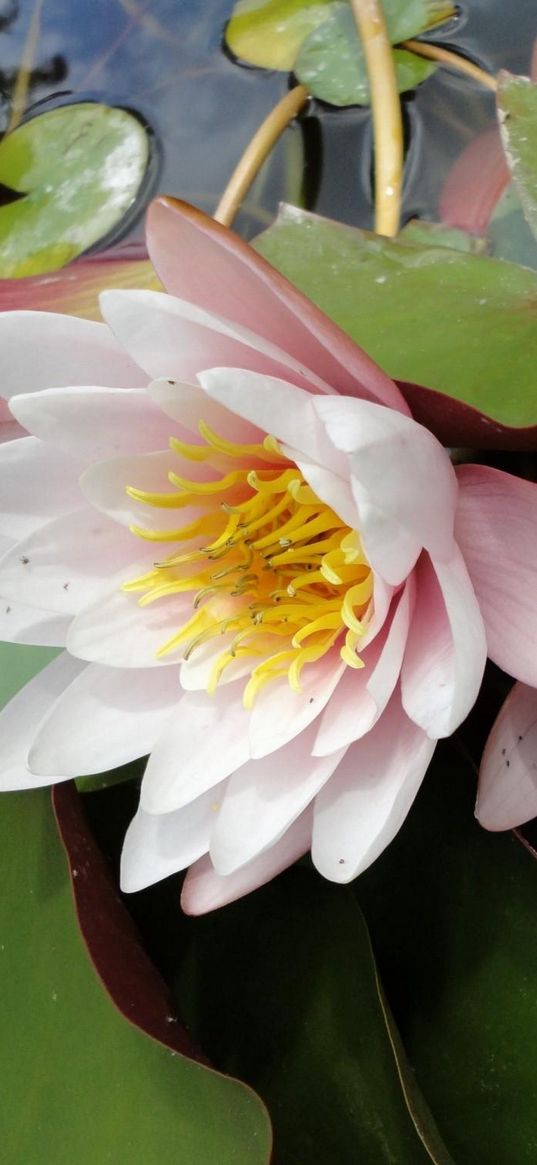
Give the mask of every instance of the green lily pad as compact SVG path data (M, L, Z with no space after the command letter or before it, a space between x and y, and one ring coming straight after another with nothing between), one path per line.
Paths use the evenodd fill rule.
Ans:
M358 36L354 16L348 4L344 2L333 4L333 10L325 21L312 32L301 45L294 68L297 78L313 96L335 106L346 106L354 104L366 105L370 104L370 89L362 44ZM408 51L395 49L394 60L399 93L414 89L436 70L434 63Z
M415 218L406 223L400 231L398 237L400 241L410 245L443 247L473 254L488 254L489 244L487 238L472 234L464 230L441 223L422 220Z
M0 908L0 965L2 1000L2 1047L0 1058L2 1081L2 1154L6 1162L54 1161L54 1165L92 1165L104 1161L127 1162L131 1165L208 1165L269 1165L271 1133L266 1111L258 1098L246 1086L213 1071L176 1050L178 1022L173 1013L161 1024L170 1035L159 1042L134 1026L140 1002L141 964L129 945L122 964L133 972L118 978L130 1024L116 1009L91 965L77 925L65 859L55 827L48 789L0 795L0 843L3 860ZM22 679L27 679L49 660L51 652L2 645L0 700L8 698ZM151 988L149 1011L155 1024L168 996L163 983L160 1003L158 977L145 976ZM121 964L123 929L116 924L107 951L99 950ZM78 880L90 877L92 855L82 836ZM93 913L93 923L99 929L101 917L99 903ZM112 907L120 911L114 886L110 893ZM108 903L99 899L104 922Z
M283 207L277 222L256 240L255 247L332 318L394 378L435 389L468 404L506 425L525 427L537 423L537 382L534 374L537 357L537 274L531 270L490 258L467 254L441 247L413 246L339 224L291 207Z
M63 266L107 234L118 224L134 202L146 171L148 159L148 137L142 124L126 110L89 102L59 107L28 120L0 142L0 183L25 196L0 208L0 277L5 278L40 274Z
M361 1162L379 1165L453 1165L419 1092L382 994L366 927L350 887L330 885L311 869L296 867L266 887L223 910L188 923L182 934L176 980L177 997L192 1031L219 1066L247 1080L266 1101L273 1120L275 1139L274 1165L344 1165Z
M506 156L525 216L533 234L537 237L537 85L528 78L500 72L497 97L500 128Z
M535 929L536 862L511 833L486 833L472 818L477 774L457 741L441 742L414 806L396 839L370 870L353 884L365 913L387 992L417 1077L457 1165L533 1165L536 1150L537 1061L534 1053L537 1039L537 941Z
M239 0L234 6L232 16L226 30L227 44L236 57L245 62L262 67L287 71L294 68L298 52L303 43L327 18L331 10L343 7L340 0ZM454 9L449 0L385 0L383 8L393 43L416 36L427 28L453 16ZM333 57L333 47L327 51ZM354 38L359 37L355 27ZM334 35L329 28L328 35Z
M514 183L510 183L498 201L488 227L488 232L493 256L537 270L537 243L523 211L518 193Z

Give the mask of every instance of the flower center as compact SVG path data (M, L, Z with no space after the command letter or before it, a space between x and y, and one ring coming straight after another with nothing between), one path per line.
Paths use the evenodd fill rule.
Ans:
M339 641L342 660L353 669L364 666L356 648L366 629L372 608L373 575L357 534L311 489L294 463L284 456L276 440L269 435L262 444L244 445L228 442L200 421L199 430L204 443L189 445L172 438L169 445L183 458L202 466L202 480L191 480L172 472L168 476L174 492L160 494L127 487L127 493L138 502L152 507L172 509L194 508L194 519L187 524L170 530L148 530L136 525L130 529L141 538L160 543L176 543L173 553L156 562L149 572L123 585L126 592L143 592L139 602L142 607L170 595L192 594L191 610L177 632L158 649L160 658L182 645L185 659L207 642L215 640L214 658L207 688L212 694L225 670L238 662L249 675L244 694L244 705L250 709L259 690L275 678L286 675L292 689L299 692L302 668L320 659Z

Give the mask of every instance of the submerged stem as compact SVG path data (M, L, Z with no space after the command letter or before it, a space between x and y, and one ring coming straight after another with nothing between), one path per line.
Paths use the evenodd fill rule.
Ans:
M401 43L401 47L425 58L430 59L456 71L463 72L494 92L497 88L496 78L460 55L435 45L415 40L409 40Z
M375 231L387 236L396 236L399 227L404 153L402 119L393 52L387 32L384 15L379 0L350 0L354 17L363 46L370 89L374 139L375 167Z
M266 158L286 127L298 114L309 98L309 93L303 85L297 85L283 97L269 114L249 143L231 177L214 213L214 218L223 225L230 226L244 197Z

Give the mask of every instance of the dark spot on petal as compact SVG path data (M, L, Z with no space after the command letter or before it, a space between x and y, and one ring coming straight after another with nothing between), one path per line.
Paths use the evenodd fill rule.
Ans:
M508 760L506 760L506 767L510 767L510 761Z
M69 581L67 581L63 584L63 588L65 592L66 591L69 589L70 585Z
M28 557L26 556L21 556L20 561L22 565L27 565L29 562L30 561Z
M339 859L339 864L345 864L345 859Z
M503 748L501 751L501 755L504 756L506 755L506 748Z

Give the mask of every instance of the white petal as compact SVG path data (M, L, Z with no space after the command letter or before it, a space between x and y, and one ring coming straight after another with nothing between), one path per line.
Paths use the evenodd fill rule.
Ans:
M120 588L125 577L124 573L111 580L110 591L99 598L97 602L76 616L69 629L67 642L69 651L79 658L119 668L141 668L177 665L184 648L171 652L161 658L156 655L158 651L192 614L191 596L169 596L145 607L140 607L137 594L124 593ZM147 566L137 564L127 575L132 578L143 573Z
M418 790L436 745L402 713L399 695L397 694L373 730L347 751L344 759L329 782L316 798L313 830L312 857L317 870L330 880L342 883L348 882L368 867L391 841L403 822Z
M27 539L16 544L0 561L0 592L10 600L18 600L48 611L66 615L75 614L98 598L100 591L109 589L111 576L134 559L139 549L138 540L129 532L95 510L85 509L55 520L43 526Z
M216 873L226 876L247 863L268 847L275 843L303 811L330 777L344 754L344 749L328 757L316 758L310 754L315 737L314 725L280 750L260 760L251 760L229 778L223 800L222 807L216 819L211 839L210 854Z
M408 633L413 589L410 579L395 606L395 612L391 622L361 655L365 666L358 671L348 668L338 685L322 716L313 751L316 756L327 755L339 748L347 746L370 730L382 714L393 692L398 680Z
M191 915L200 915L234 901L271 880L291 865L309 850L312 824L310 807L290 827L279 841L234 873L224 877L216 874L209 857L204 857L189 869L182 889L181 906L185 913Z
M126 833L121 858L121 887L124 892L135 892L155 883L187 867L207 853L211 828L214 822L215 813L225 782L223 782L183 808L167 814L150 814L139 808Z
M259 429L240 418L215 401L210 400L199 384L187 384L168 378L160 378L151 382L147 390L151 398L156 401L161 410L175 422L199 437L198 425L201 419L221 436L237 443L254 443L266 436Z
M100 387L71 387L63 389L51 388L42 392L11 397L10 406L13 414L28 431L57 448L89 462L119 455L141 453L165 447L170 435L170 426L160 410L142 389L116 389Z
M127 487L177 496L178 491L170 483L168 475L171 471L181 474L184 467L171 448L146 454L114 458L91 465L82 474L80 481L80 492L95 508L107 514L116 522L129 526L133 524L152 530L181 528L189 524L200 512L199 507L169 508L144 504L131 498L126 492ZM195 478L195 466L189 469L189 479Z
M0 445L0 533L17 540L26 537L52 518L71 512L79 507L81 498L78 482L78 477L83 467L81 462L46 446L35 437L27 437Z
M353 478L354 492L360 515L360 528L369 560L390 583L400 583L413 565L422 545L436 557L445 559L451 556L457 488L455 475L447 453L429 431L406 416L380 405L345 397L314 398L314 408L323 421L334 445L348 455ZM401 539L400 565L394 549Z
M118 387L142 386L146 378L119 345L105 324L64 315L46 312L17 311L0 313L0 346L2 357L1 395L7 398L18 393L34 392L47 388L92 383Z
M478 694L486 661L486 637L481 613L462 557L458 549L449 563L432 562L424 553L416 569L417 597L401 673L403 706L408 716L431 737L438 738L450 735L469 712Z
M0 789L4 791L38 787L52 783L60 778L57 774L38 777L32 774L27 767L27 756L36 732L43 718L56 700L81 672L85 665L74 659L64 652L37 675L6 705L0 714Z
M151 751L180 697L178 674L174 669L130 670L112 669L93 664L88 666L58 699L41 724L29 753L28 763L31 770L40 775L82 776L114 768L146 755Z
M14 600L0 598L0 639L7 642L40 646L65 646L66 638L70 622L70 618L50 614Z
M306 457L337 473L344 473L346 463L328 438L314 407L315 396L282 379L249 371L236 367L214 367L199 373L198 380L208 396L260 429L299 451Z
M305 667L301 677L301 692L292 691L286 677L269 682L258 694L250 714L249 731L251 757L258 758L266 756L283 746L304 730L322 712L346 669L336 649L322 659Z
M142 784L141 804L145 811L155 813L168 813L189 804L245 763L248 758L247 715L241 704L240 694L233 685L217 689L214 697L198 692L187 692L183 696L151 754Z

